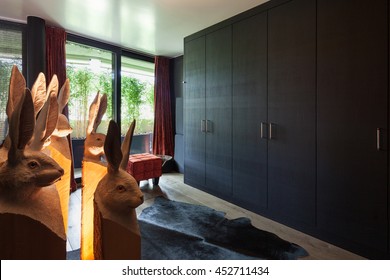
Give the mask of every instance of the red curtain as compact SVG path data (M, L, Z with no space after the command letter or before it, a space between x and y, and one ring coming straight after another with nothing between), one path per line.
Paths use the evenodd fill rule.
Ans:
M64 83L66 79L66 54L65 50L66 40L66 34L65 29L48 26L46 26L46 79L48 84L54 74L56 74L59 82L59 90ZM77 186L74 176L73 163L72 159L71 185L71 191L76 190ZM66 105L63 111L63 114L68 117L68 106ZM68 135L68 140L71 153L73 155L70 135Z
M155 56L155 95L154 99L155 107L154 130L153 139L153 152L154 154L174 156L174 142L172 122L171 100L170 95L169 59L161 56Z
M46 75L47 83L49 83L52 76L55 74L57 75L59 83L60 88L66 80L66 58L65 51L66 37L66 33L64 29L54 27L46 26Z

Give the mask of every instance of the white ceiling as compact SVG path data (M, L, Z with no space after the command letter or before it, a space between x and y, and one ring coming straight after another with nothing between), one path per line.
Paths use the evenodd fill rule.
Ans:
M20 22L26 22L28 16L36 16L44 19L46 24L64 28L67 32L98 40L151 55L159 55L171 57L175 57L183 53L183 38L205 28L270 0L0 0L0 18Z

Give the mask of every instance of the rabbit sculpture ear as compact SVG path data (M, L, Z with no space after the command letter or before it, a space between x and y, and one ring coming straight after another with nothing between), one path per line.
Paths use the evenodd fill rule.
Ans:
M56 75L53 75L53 76L50 82L48 87L47 88L47 94L49 95L53 93L55 93L57 97L58 91L58 79Z
M127 132L121 147L122 153L122 159L120 167L121 169L126 170L128 164L130 151L132 140L136 123L136 122L134 119Z
M101 97L99 106L95 121L94 122L94 126L93 128L95 133L97 130L98 126L99 126L106 111L107 107L107 95L105 94L104 93Z
M10 123L9 134L11 141L11 146L8 153L8 162L10 165L14 165L18 163L21 156L23 156L23 151L25 147L30 140L33 134L35 125L34 106L31 94L29 90L25 88L25 94L22 95L20 101L16 105L13 111L10 119Z
M90 106L89 111L89 118L87 130L87 134L89 134L96 133L98 127L107 108L107 95L105 94L102 95L98 92Z
M69 79L66 79L65 83L64 83L59 92L58 97L58 120L56 128L54 132L53 133L54 136L61 137L65 137L71 133L72 131L68 118L63 114L62 113L65 107L68 102L70 95L70 84Z
M9 88L9 93L6 111L8 118L11 118L11 116L13 112L15 107L19 102L22 97L25 93L26 84L25 80L23 76L18 69L18 68L15 64L12 69L11 74Z
M120 131L118 126L115 121L111 120L109 123L109 125L106 138L104 144L104 150L108 164L107 169L108 167L108 173L114 173L118 171L121 164L122 158L122 152L120 146Z
M63 110L68 102L70 95L70 83L69 79L66 79L65 83L64 83L59 92L58 97L59 112L62 113Z
M44 74L40 72L31 90L31 93L34 105L35 117L36 117L44 105L48 97L48 93L46 91L46 79Z
M39 114L34 131L33 138L29 146L33 150L38 151L42 150L45 144L48 144L47 140L51 136L53 132L56 128L58 119L58 106L56 92L52 91L49 96L47 100Z

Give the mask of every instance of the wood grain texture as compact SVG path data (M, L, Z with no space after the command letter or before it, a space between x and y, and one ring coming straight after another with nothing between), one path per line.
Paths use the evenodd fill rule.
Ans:
M201 185L205 185L205 133L201 131L201 122L206 119L205 104L205 37L201 37L190 42L186 43L184 49L185 53L184 60L185 79L184 116L184 120L185 124L184 129L185 154L184 158L185 180L188 181L196 182Z
M315 225L316 213L316 125L316 36L315 2L310 0L295 0L269 10L268 18L268 120L272 125L272 138L268 142L268 197L269 207L273 215L282 220L288 219L293 224Z
M69 198L70 196L71 174L72 163L70 150L67 138L51 136L51 143L48 147L50 152L50 156L64 169L64 174L61 178L55 185L59 195L61 209L64 223L65 231L66 233L68 226Z
M93 244L94 228L94 195L97 185L103 177L107 172L107 168L104 164L96 162L84 161L82 163L82 196L81 219L81 260L93 260L94 258Z
M319 0L318 5L318 154L318 227L336 237L342 237L352 244L359 244L361 250L369 253L375 250L378 254L385 254L388 246L388 152L386 151L388 120L388 9L388 2L384 0L375 1L375 5L364 1L327 1ZM383 129L382 140L383 150L378 151L376 145L377 137L376 132L377 128Z
M232 28L229 26L206 35L206 118L207 122L206 127L206 188L214 192L226 195L232 195L232 159L231 155L232 151Z
M0 213L0 241L0 259L5 260L66 260L66 240L64 236L60 236L39 221L28 216L12 213Z
M267 13L262 13L242 21L233 25L233 70L232 74L233 82L233 99L232 120L233 124L232 141L233 161L232 159L233 195L237 200L251 208L259 211L264 210L267 206L267 151L268 147L267 134L267 123L268 119L267 100ZM263 139L261 136L261 126L263 122Z

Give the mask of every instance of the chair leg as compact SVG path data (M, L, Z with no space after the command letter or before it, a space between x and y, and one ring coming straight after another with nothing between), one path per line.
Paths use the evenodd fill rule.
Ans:
M158 185L159 182L159 178L161 177L157 177L152 179L153 183L153 185Z

